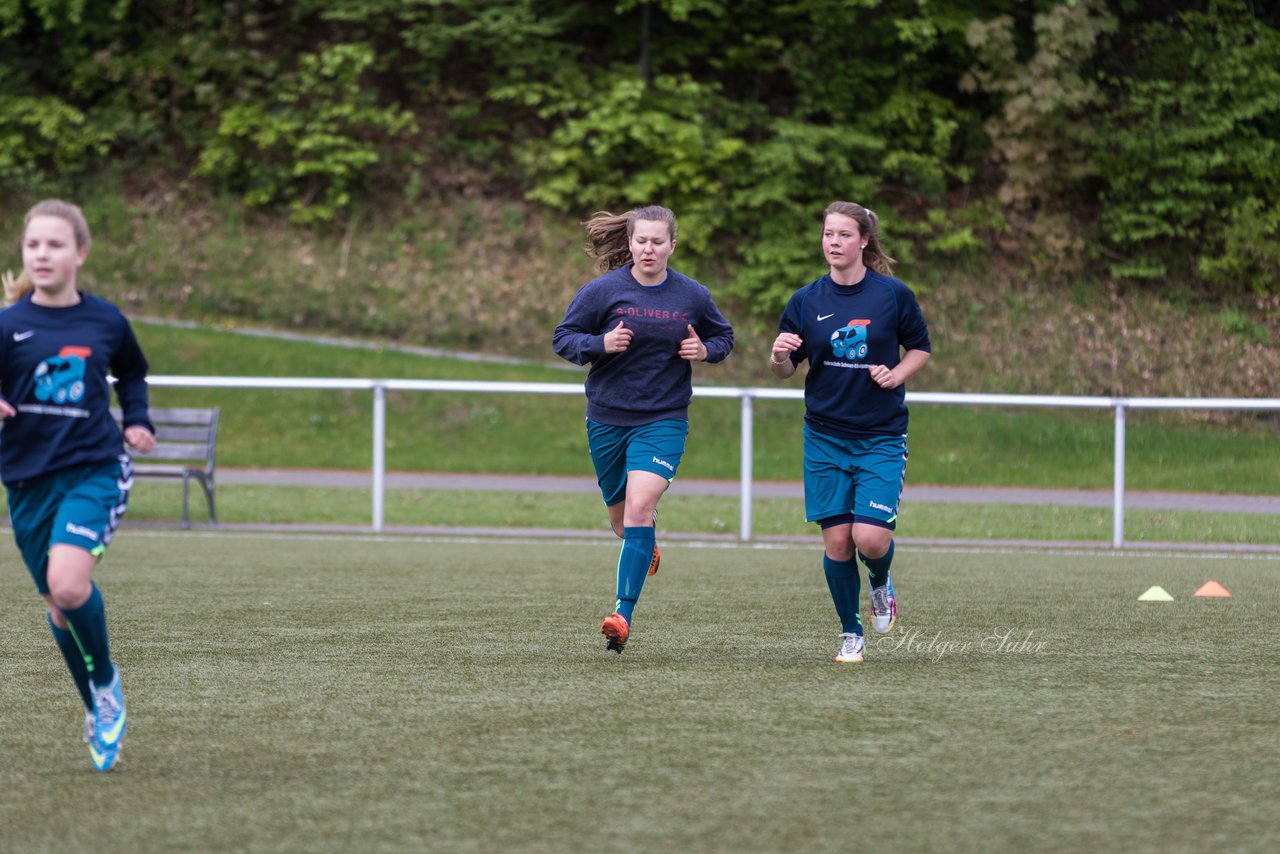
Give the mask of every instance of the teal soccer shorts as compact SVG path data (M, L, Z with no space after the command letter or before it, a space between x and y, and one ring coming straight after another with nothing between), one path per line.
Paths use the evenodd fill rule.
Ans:
M894 530L904 481L907 453L906 436L879 436L856 438L833 437L813 430L806 424L804 428L804 489L807 521L820 523L824 527L855 522Z
M677 419L666 419L643 425L627 427L607 425L587 419L587 432L589 447L605 506L611 506L625 499L628 471L645 471L657 474L670 481L674 478L686 446L689 422Z
M47 575L49 551L54 544L67 544L79 547L99 557L104 553L126 509L132 481L132 460L123 454L117 462L74 467L8 488L10 518L18 548L40 594L48 595Z

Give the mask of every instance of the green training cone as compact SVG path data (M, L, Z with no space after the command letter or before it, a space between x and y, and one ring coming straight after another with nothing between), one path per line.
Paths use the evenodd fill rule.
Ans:
M1138 597L1138 601L1158 601L1162 602L1173 601L1173 597L1161 587L1157 585L1150 588L1140 596Z

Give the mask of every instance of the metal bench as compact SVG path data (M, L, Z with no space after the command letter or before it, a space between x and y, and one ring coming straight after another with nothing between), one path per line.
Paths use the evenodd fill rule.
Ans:
M189 528L189 486L192 479L196 480L204 491L210 524L217 525L215 501L215 447L220 409L216 408L151 408L149 414L156 431L156 442L152 453L143 455L133 451L135 477L163 479L180 478L183 486L182 527ZM112 413L119 423L122 417L119 409L113 408Z

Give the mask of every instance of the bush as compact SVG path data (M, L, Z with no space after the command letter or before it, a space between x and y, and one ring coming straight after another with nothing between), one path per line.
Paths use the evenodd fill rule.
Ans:
M361 86L361 75L374 61L373 49L363 44L338 44L300 57L297 71L283 78L272 101L232 105L222 112L217 134L201 152L197 174L217 179L243 195L245 203L256 207L285 201L295 223L329 222L352 203L352 190L380 157L376 132L394 136L415 126L411 113L394 107L378 107L375 96Z
M1168 23L1148 24L1143 33L1143 60L1098 137L1100 174L1104 182L1102 222L1104 238L1120 259L1111 266L1114 276L1148 278L1232 275L1237 279L1214 284L1235 291L1280 292L1275 248L1280 228L1280 33L1262 24L1239 2L1214 1L1208 13L1185 12Z
M42 187L54 176L65 177L84 171L110 148L111 136L107 131L88 122L84 113L54 97L17 97L9 99L0 99L0 184L15 189L35 191Z

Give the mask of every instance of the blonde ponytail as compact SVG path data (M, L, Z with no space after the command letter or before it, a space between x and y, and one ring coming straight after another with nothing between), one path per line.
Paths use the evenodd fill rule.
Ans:
M11 271L6 270L0 273L0 280L3 284L4 296L4 302L5 306L14 304L34 288L25 270L15 278Z

